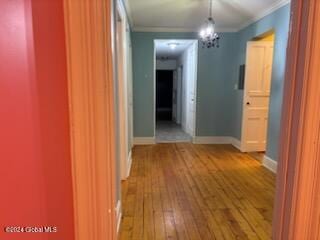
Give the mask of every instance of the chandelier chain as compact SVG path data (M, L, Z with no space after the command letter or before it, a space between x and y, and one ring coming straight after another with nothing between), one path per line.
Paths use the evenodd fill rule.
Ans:
M212 1L213 0L209 0L209 17L212 18L212 3L213 5Z

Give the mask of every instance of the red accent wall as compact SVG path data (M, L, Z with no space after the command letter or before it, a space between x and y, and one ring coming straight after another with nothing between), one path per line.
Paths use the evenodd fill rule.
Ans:
M28 240L49 239L70 240L74 239L71 169L68 106L66 55L63 13L63 0L0 0L0 164L0 240L19 239ZM57 226L58 233L4 233L4 226Z

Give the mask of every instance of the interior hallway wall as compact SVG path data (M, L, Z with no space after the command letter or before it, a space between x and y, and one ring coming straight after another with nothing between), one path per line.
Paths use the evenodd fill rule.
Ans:
M180 111L180 106L178 106L177 95L177 94L180 90L181 89L178 89L177 66L177 59L167 59L163 60L161 59L156 59L156 70L172 70L173 72L173 81L172 100L172 121L178 123L178 118L177 120L178 114L178 108ZM156 53L156 58L157 58L157 54Z
M289 28L290 6L291 5L287 4L269 15L256 22L236 33L221 33L221 47L218 49L202 49L199 44L198 59L197 108L196 136L231 136L240 140L241 134L243 91L234 89L238 81L239 66L245 63L246 57L246 43L253 38L273 29L275 32L275 47L272 78L270 110L269 115L267 155L276 161L278 157L278 152L279 138L285 69L287 41ZM153 79L153 41L156 39L198 39L198 33L166 33L144 32L132 32L133 50L133 71L134 81L133 85L134 99L134 137L153 137L154 133Z
M170 60L156 60L156 69L159 70L176 70L177 68L177 60L173 59L168 59Z
M0 131L1 135L0 154L1 159L0 178L1 197L0 202L0 239L22 239L31 240L55 238L60 239L74 239L73 211L69 119L65 38L63 0L1 0L0 5L0 99ZM57 226L57 233L4 233L4 226Z
M229 96L233 91L234 78L233 74L236 70L235 65L234 53L236 49L236 33L221 33L222 40L220 48L210 49L203 49L199 44L198 55L198 70L197 93L197 113L196 136L230 136L231 133L229 125L231 124L230 116L230 112L224 110L231 108L232 100ZM154 40L159 39L198 39L198 33L173 33L139 32L132 32L133 56L133 80L134 116L134 137L154 137L154 125L155 121L154 106L154 45ZM225 66L231 66L227 69Z

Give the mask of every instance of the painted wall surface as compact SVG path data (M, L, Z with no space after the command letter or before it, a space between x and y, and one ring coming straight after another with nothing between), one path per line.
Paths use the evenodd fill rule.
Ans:
M74 239L70 149L68 109L66 57L63 12L63 1L39 0L1 0L0 5L0 99L0 143L0 154L1 158L0 177L1 196L0 201L0 239L24 239L28 240L47 239ZM5 226L54 226L58 228L58 233L5 233L3 230Z
M272 29L275 31L275 39L274 56L272 76L271 91L269 114L267 149L266 153L271 159L278 160L278 151L280 127L282 105L283 93L283 87L285 75L286 52L288 36L290 15L290 6L288 4L257 22L240 31L237 37L238 46L235 55L237 58L237 68L246 61L246 45L248 41ZM242 104L243 98L243 91L234 91L233 95L233 110L231 119L232 135L233 136L239 139L241 138ZM235 85L237 81L235 78Z
M176 70L177 66L177 61L175 60L156 60L156 69L159 70Z
M268 133L267 155L273 159L277 160L279 139L283 87L285 70L286 51L289 25L290 6L287 5L240 31L236 33L221 33L221 47L218 49L202 49L201 44L198 53L197 109L196 136L232 136L240 140L241 133L243 90L234 90L238 80L239 65L244 64L246 59L246 42L272 29L275 31L275 47L272 80ZM134 136L139 137L154 137L154 108L153 104L154 92L153 72L154 58L154 52L153 41L156 39L198 39L197 33L163 33L141 32L132 32L133 50L133 87L134 109Z
M230 136L231 133L229 125L231 124L231 116L230 111L224 110L230 108L232 104L232 98L228 97L232 93L235 73L235 62L234 53L236 50L236 33L221 33L221 45L219 49L203 49L199 44L198 57L198 71L197 94L197 113L196 136ZM133 56L133 88L134 110L134 137L154 137L154 132L154 61L154 40L159 39L198 39L198 33L165 33L143 32L132 32ZM227 69L225 66L231 66ZM220 106L223 102L223 107Z

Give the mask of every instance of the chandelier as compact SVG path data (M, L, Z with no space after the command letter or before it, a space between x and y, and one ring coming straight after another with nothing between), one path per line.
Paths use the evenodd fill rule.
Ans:
M208 0L210 1L209 8L209 16L199 33L200 37L200 41L202 42L202 46L203 48L207 47L208 48L215 47L219 47L219 41L220 37L219 36L215 31L215 22L212 17L212 0Z

